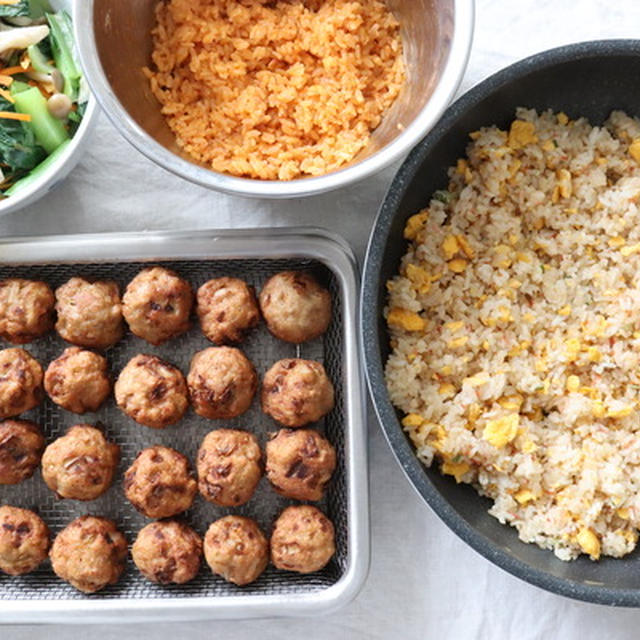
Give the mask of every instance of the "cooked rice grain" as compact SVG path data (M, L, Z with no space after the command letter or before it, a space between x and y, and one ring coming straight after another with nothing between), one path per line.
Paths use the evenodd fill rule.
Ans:
M436 193L428 208L409 220L404 234L412 241L401 265L401 274L390 281L387 314L393 349L385 368L391 400L406 414L403 424L427 467L436 457L442 472L470 484L494 502L489 512L500 521L516 527L521 539L553 550L560 559L569 560L584 552L594 560L603 555L622 557L637 546L640 511L640 122L615 111L603 127L593 127L584 119L570 121L566 115L520 109L508 133L493 126L473 133L466 157L450 170L449 190Z
M162 111L182 150L217 171L245 177L283 180L324 174L343 166L368 144L371 134L398 94L404 80L404 69L398 23L382 0L162 0L157 6L152 59L155 69L144 69L154 94L162 106Z

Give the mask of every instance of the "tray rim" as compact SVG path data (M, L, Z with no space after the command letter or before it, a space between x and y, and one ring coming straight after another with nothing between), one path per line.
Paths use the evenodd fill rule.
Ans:
M273 228L217 229L196 229L180 231L144 231L14 237L0 239L0 265L19 265L149 261L302 258L313 259L325 265L336 277L342 296L345 416L347 509L349 524L347 533L348 565L338 582L320 591L302 594L209 596L171 598L105 599L93 596L78 600L53 600L33 599L0 601L0 623L63 623L75 624L180 621L267 617L292 617L325 614L343 606L357 595L367 577L370 559L370 540L366 420L363 371L358 342L359 325L357 260L349 244L339 235L317 227L278 227Z

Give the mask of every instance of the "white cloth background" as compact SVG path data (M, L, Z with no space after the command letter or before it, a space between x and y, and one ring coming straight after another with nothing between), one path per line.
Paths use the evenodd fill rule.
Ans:
M76 627L0 626L1 640L74 640L81 634L96 640L118 639L223 638L245 639L298 638L309 640L329 638L472 639L507 639L562 638L566 640L638 637L640 611L616 609L576 602L544 592L502 572L462 543L419 499L401 473L373 417L370 421L370 462L372 561L368 581L357 599L332 616L308 619L116 626L81 630ZM276 202L236 199L187 184L153 165L122 140L106 118L102 117L88 153L73 174L54 194L25 211L0 219L0 236L153 229L299 225L322 223L345 236L362 256L371 223L396 167L342 191L300 201ZM640 38L640 3L635 0L478 0L475 42L461 92L511 62L547 48L581 40L621 37ZM629 84L637 86L640 101L640 79L629 77Z

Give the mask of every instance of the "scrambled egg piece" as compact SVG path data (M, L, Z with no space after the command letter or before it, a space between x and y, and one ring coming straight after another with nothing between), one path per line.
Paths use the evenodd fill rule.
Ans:
M462 482L462 477L470 470L470 466L465 462L458 462L458 463L447 460L442 463L441 467L441 471L443 474L450 475L454 476L456 483Z
M508 137L508 145L513 149L519 149L529 144L533 144L538 142L538 138L535 134L535 126L533 123L515 119L511 125Z
M426 326L426 321L416 313L402 308L395 307L390 310L387 317L387 323L408 331L423 331Z
M640 163L640 138L635 138L632 142L629 147L629 153L636 162Z
M408 240L414 240L427 221L428 213L426 210L410 217L407 221L404 231L404 237Z
M535 494L531 491L527 489L523 489L515 493L513 496L518 503L524 505L531 501L535 499Z
M514 413L488 421L483 431L482 437L496 448L500 448L514 440L517 435L519 423L519 414Z
M426 270L411 263L406 265L406 275L416 287L419 293L425 294L428 293L431 287L431 279L429 274Z
M411 413L407 415L402 419L402 425L405 427L417 427L422 425L426 421L419 414Z
M446 260L450 260L457 253L459 249L459 245L457 237L454 235L447 235L443 241L442 246L443 253Z
M594 532L590 529L584 526L578 533L576 537L577 542L583 551L596 561L600 556L600 541Z

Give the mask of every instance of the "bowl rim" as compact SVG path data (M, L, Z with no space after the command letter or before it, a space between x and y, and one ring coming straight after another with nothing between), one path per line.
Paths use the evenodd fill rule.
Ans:
M471 50L475 18L475 0L453 0L453 32L450 51L442 74L433 93L418 115L396 139L364 160L346 168L321 176L284 181L241 178L219 173L196 164L170 151L147 134L130 116L112 90L99 60L93 26L93 10L95 0L74 0L75 24L75 36L85 76L93 92L104 111L123 137L150 160L174 174L198 185L233 195L268 199L301 197L323 193L360 180L383 169L408 152L438 120L453 98L464 75Z
M360 305L362 327L361 341L368 387L377 419L394 456L414 490L453 532L474 550L505 571L535 586L566 597L592 603L616 606L640 607L640 589L618 588L584 583L568 578L560 578L512 556L485 535L467 523L439 492L426 473L405 436L386 389L378 330L377 302L381 261L397 206L415 178L431 150L446 134L459 115L474 107L482 100L504 85L535 71L543 71L563 63L591 58L630 55L640 56L640 39L608 39L582 42L561 46L538 53L511 64L480 82L451 105L442 118L431 131L415 148L397 172L381 205L370 235L364 263Z

